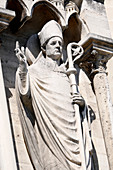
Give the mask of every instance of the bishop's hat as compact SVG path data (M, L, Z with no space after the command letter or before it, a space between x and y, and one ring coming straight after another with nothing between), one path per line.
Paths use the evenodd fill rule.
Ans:
M50 38L55 37L61 37L59 38L63 39L62 30L61 26L54 20L52 20L46 23L38 34L40 41L42 47Z

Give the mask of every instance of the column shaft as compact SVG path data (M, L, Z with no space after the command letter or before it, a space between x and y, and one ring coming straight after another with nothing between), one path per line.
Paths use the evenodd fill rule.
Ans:
M108 159L110 167L111 170L113 169L113 151L112 153L113 145L113 109L111 101L109 87L106 73L105 72L101 72L97 74L96 74L93 80L94 86L97 102L100 115L101 122L102 126L103 133L105 141L106 148L108 156Z
M0 62L0 170L17 170L16 162L15 158L13 142L12 138L10 122L9 117L8 109L6 99L4 84L3 79L1 63L1 59Z

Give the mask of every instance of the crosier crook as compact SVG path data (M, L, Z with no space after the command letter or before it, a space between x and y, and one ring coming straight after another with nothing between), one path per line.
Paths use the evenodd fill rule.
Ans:
M77 70L76 67L75 69L73 64L75 61L75 64L77 59L78 61L83 54L83 48L76 43L74 41L73 43L69 43L67 47L67 52L69 64L69 67L67 71L67 74L69 77L72 90L72 95L77 94L75 93L79 93L77 84L76 79ZM79 141L80 153L82 165L82 170L86 170L85 155L84 151L84 147L82 133L81 120L80 116L79 105L75 103L74 106L75 111L77 120L78 133L79 137ZM75 55L76 56L74 60L72 60L72 48L75 47L75 49L73 50L75 50L73 55Z

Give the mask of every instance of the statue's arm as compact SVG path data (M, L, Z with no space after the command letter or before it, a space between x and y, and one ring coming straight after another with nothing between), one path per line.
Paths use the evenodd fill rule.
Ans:
M29 81L28 70L28 66L26 57L24 53L24 47L21 47L21 51L20 49L17 44L16 46L16 50L15 48L16 55L18 59L19 63L19 66L17 72L17 81L19 82L17 82L19 89L20 93L23 95L27 94L29 90Z

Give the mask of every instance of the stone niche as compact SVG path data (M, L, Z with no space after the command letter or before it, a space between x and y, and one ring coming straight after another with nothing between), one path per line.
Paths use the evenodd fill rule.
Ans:
M39 44L39 40L37 40L37 34L48 21L53 20L57 21L62 27L64 39L64 59L66 60L67 53L66 49L68 44L72 42L76 42L83 47L84 53L81 59L77 64L80 70L79 79L79 89L89 108L90 116L90 129L93 148L92 155L92 170L108 170L113 169L113 153L111 153L113 146L112 125L113 127L112 110L112 102L110 96L109 84L107 80L110 74L112 78L111 70L106 71L106 64L113 54L113 41L111 38L106 12L104 5L104 1L100 0L80 0L82 1L75 0L65 1L55 0L51 1L47 0L26 0L20 1L9 0L7 1L0 2L0 40L1 38L0 55L1 62L0 75L1 79L3 78L4 83L1 83L2 88L6 94L6 97L0 94L0 101L6 100L7 113L9 127L6 127L2 134L6 131L11 134L9 137L12 144L12 150L10 150L13 154L10 164L9 170L33 170L34 168L30 159L23 136L22 127L20 121L19 114L17 106L15 88L15 83L16 71L18 67L18 60L15 54L16 42L18 40L20 47L25 46L25 52L29 59L29 64L36 58L40 51ZM5 156L0 154L0 161L5 169L1 170L6 170L5 163L6 165ZM0 139L0 145L4 152L4 146ZM3 112L0 107L1 121ZM4 118L4 125L6 120L7 118ZM7 144L6 142L6 147L11 147Z

